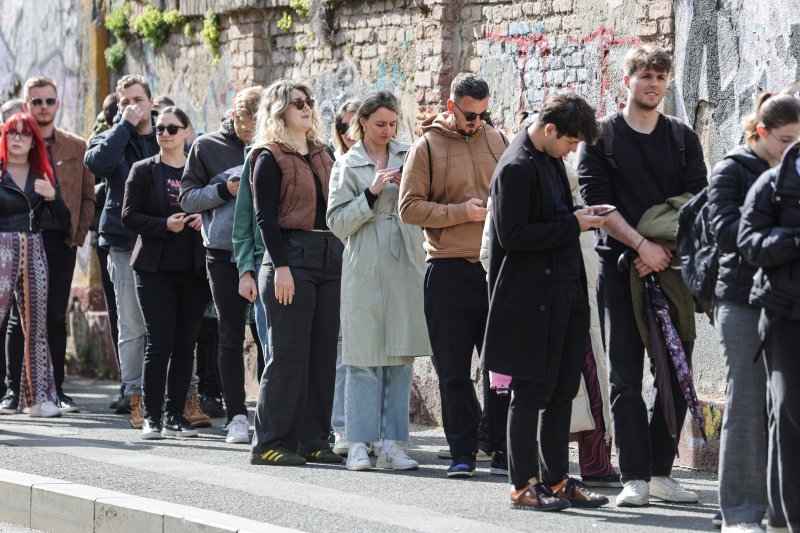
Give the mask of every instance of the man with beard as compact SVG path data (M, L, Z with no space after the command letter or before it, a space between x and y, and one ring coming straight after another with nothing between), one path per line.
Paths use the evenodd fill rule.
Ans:
M41 220L42 235L48 264L49 292L47 303L47 324L48 342L52 361L59 406L64 413L78 412L79 408L63 390L67 339L66 316L76 258L76 248L84 243L95 210L94 175L82 165L86 146L83 139L53 125L60 105L55 80L45 77L32 77L25 82L23 90L24 110L35 118L46 147L56 184L71 214L68 224L60 223L45 210ZM9 318L9 374L10 392L18 394L20 374L23 356L24 337L17 310L15 305Z
M625 58L623 80L628 90L627 106L604 122L612 127L613 135L606 133L596 145L582 144L578 169L582 196L587 205L612 204L619 210L609 214L603 227L605 246L599 246L598 303L604 343L610 362L610 399L623 489L616 499L617 506L643 506L649 504L649 496L672 502L697 503L698 495L681 487L670 475L676 452L676 444L669 432L656 390L651 396L651 416L642 396L642 378L644 359L644 346L638 330L631 295L630 269L618 267L618 257L628 249L636 256L633 266L640 277L669 268L672 254L667 248L642 236L635 229L646 209L688 192L696 195L707 185L706 168L700 143L697 136L688 126L657 111L668 85L672 59L665 50L653 45L641 45L632 49ZM677 380L672 378L672 391L678 428L682 427L687 408L684 397ZM691 361L693 341L685 339L683 343L687 358Z
M483 374L484 412L482 416L470 373L473 350L481 351L488 310L488 293L486 276L479 259L482 232L492 174L507 145L506 137L485 122L489 119L489 88L487 82L471 73L461 73L452 81L450 97L446 103L447 111L422 122L424 133L410 149L403 170L400 188L399 211L403 222L424 227L428 267L425 276L424 303L428 332L433 350L433 360L439 379L443 422L452 460L447 477L466 478L474 476L475 462L480 440L485 452L492 454L491 473L507 475L505 432L509 399L489 389L488 373ZM488 435L479 436L479 425L486 426ZM483 415L485 424L479 424Z

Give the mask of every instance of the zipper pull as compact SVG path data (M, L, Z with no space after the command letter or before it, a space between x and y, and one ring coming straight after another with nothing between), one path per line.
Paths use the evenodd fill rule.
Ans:
M34 215L33 210L30 210L29 213L29 228L31 233L33 233L34 230L33 229Z

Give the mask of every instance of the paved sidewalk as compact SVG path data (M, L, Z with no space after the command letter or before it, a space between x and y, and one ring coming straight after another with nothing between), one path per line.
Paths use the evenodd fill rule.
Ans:
M537 531L558 529L572 533L584 531L712 531L711 518L717 508L716 475L676 468L674 475L687 487L700 493L700 505L681 505L653 502L647 509L617 509L612 504L600 510L573 510L545 514L509 510L507 478L489 475L487 463L479 464L479 473L473 480L448 480L444 474L449 463L436 459L435 451L446 444L441 428L413 426L410 455L422 464L419 471L396 473L378 470L364 473L348 472L341 466L310 465L298 468L253 466L249 464L249 446L225 444L221 419L214 419L214 426L202 431L198 439L149 441L139 440L138 431L129 429L127 417L112 414L107 405L118 386L114 383L69 378L65 390L81 406L83 412L56 419L32 419L26 415L0 416L0 468L24 472L223 513L305 531L345 532L360 531ZM572 450L572 472L577 474L576 453ZM613 499L617 489L600 490Z

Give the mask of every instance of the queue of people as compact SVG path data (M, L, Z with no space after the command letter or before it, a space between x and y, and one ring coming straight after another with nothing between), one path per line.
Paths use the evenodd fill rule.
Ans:
M122 395L117 402L144 439L197 436L197 428L210 424L197 390L195 347L208 300L216 309L216 354L211 363L219 378L228 444L250 444L251 465L344 464L347 471L414 470L421 466L409 453L409 406L415 358L431 357L439 379L449 478L472 478L480 460L488 461L490 474L509 476L511 508L538 511L604 506L610 501L591 487L619 487L617 507L648 506L651 497L682 504L698 503L698 494L681 486L671 475L688 403L676 367L658 367L651 338L642 334L639 283L665 283L678 258L668 240L653 238L640 224L650 208L705 193L720 265L713 305L728 372L728 404L721 433L719 525L726 531L761 531L765 515L770 530L800 528L800 500L791 451L800 442L795 383L799 292L800 104L797 87L780 95L762 94L744 124L744 142L714 167L709 181L699 138L688 125L658 111L670 80L672 56L655 45L634 46L622 65L628 97L623 109L598 120L594 108L577 93L550 93L537 113L528 115L511 141L491 124L489 84L470 72L454 76L445 111L422 122L422 135L409 145L398 138L401 106L394 94L381 90L341 104L333 119L332 147L327 145L314 92L306 82L284 79L238 92L218 132L196 135L187 114L165 98L157 110L145 77L124 76L90 146L52 125L58 106L55 81L38 77L26 83L22 110L7 118L0 139L0 317L9 311L6 392L0 412L53 417L79 408L64 392L65 312L76 247L83 242L95 207L94 175L104 180L105 196L97 228L112 287L105 299L115 302ZM250 306L264 361L251 439L245 398L242 343ZM676 341L689 366L696 337L692 295L670 302L678 324ZM655 381L648 406L641 391L646 352L653 373L671 372ZM581 477L569 472L569 433L579 433ZM477 396L471 372L473 352L480 353L481 401ZM585 403L583 420L574 408L576 395ZM67 164L80 151L85 167ZM612 441L620 470L611 465ZM575 151L576 170L564 162Z

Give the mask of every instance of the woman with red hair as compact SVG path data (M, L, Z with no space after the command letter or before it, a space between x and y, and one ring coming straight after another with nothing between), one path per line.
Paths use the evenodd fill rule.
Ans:
M45 144L31 115L18 113L5 123L0 136L0 323L8 312L13 296L19 309L25 335L25 356L20 383L20 409L27 408L31 417L49 417L60 416L47 339L46 318L48 283L48 271L39 224L43 212L46 208L57 222L69 225L70 213L58 192L47 155Z

